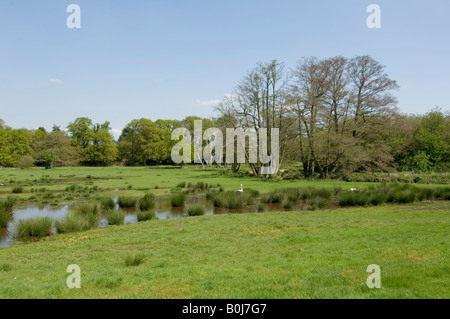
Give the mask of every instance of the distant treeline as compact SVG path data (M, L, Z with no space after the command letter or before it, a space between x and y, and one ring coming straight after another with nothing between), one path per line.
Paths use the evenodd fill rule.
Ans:
M50 132L41 127L35 130L11 129L0 119L0 166L25 168L35 166L53 167L81 165L96 166L119 165L151 165L172 164L171 149L178 141L170 140L173 128L183 127L194 133L194 120L203 120L203 131L212 127L222 129L238 127L257 131L261 128L280 128L280 163L296 161L302 164L301 174L305 177L344 178L355 172L383 172L406 171L425 172L434 171L445 172L450 170L450 114L435 108L423 115L400 114L396 108L396 100L390 91L398 89L397 83L389 78L381 64L367 55L350 59L335 57L321 60L316 58L302 59L292 71L286 73L284 65L276 60L259 64L241 79L235 90L216 106L217 117L208 119L190 115L183 120L165 120L135 119L124 127L118 141L113 140L109 121L99 124L86 117L77 118L64 130L55 125ZM259 162L250 164L252 173L258 176L261 166ZM240 164L234 164L229 167L236 172L240 170ZM201 166L212 165L203 162Z

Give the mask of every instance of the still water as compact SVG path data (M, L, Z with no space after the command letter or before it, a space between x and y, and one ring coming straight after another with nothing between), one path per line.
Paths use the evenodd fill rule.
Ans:
M258 212L258 205L251 205L241 209L231 209L215 207L212 201L206 199L205 195L192 195L187 198L185 207L171 207L170 197L162 197L156 198L156 202L154 210L156 218L161 219L183 218L188 216L186 212L186 207L191 204L201 204L205 209L205 215L210 215L232 213L253 213ZM21 207L13 210L13 219L6 228L0 228L0 247L5 247L14 244L15 239L13 238L14 228L14 223L19 220L47 216L54 220L63 218L69 211L70 205L58 206L39 206L35 204L25 207ZM135 214L135 209L123 209L127 214L125 218L125 224L138 222L137 218ZM276 211L285 211L281 204L264 204L263 212ZM108 225L108 220L104 218L99 221L99 227L104 227ZM304 208L302 204L292 205L291 210L301 210ZM116 203L118 198L113 198Z

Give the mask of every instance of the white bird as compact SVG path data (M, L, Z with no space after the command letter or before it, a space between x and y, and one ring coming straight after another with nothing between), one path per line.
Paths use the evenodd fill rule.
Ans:
M351 192L356 191L359 189L353 188L351 188L350 191L353 191Z
M243 186L241 183L241 188L235 192L243 192Z

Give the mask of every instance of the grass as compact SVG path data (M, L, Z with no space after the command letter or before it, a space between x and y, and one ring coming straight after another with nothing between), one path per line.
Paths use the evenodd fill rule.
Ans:
M4 200L0 200L0 228L2 227L6 227L8 223L12 220L13 216L12 212L16 199L11 197L8 197L8 198Z
M114 209L116 205L113 199L111 198L105 198L100 201L102 209L107 210Z
M84 231L92 228L96 226L97 222L97 217L94 215L80 215L72 211L67 214L61 219L55 221L55 226L58 233L67 233Z
M255 198L254 193L245 191L241 192L228 191L226 192L212 193L209 197L213 200L215 207L222 207L232 209L239 209L249 205L253 204Z
M38 217L40 218L24 219L18 220L15 224L15 230L14 237L19 237L40 236L47 236L51 235L52 231L52 220L48 217Z
M186 199L186 198L185 194L181 193L176 193L171 196L171 205L174 207L180 207L184 206Z
M0 271L0 298L235 298L450 298L450 286L448 230L450 226L450 210L447 202L425 202L420 203L347 208L309 212L293 212L246 214L231 214L153 221L109 228L99 228L68 235L60 234L37 242L0 249L0 260L7 261L9 271ZM66 267L74 263L80 265L82 272L82 288L70 290L65 284L67 278ZM367 267L370 263L381 266L382 289L370 289L366 287ZM132 260L135 254L150 256L143 264ZM123 252L131 256L128 263ZM135 269L131 265L141 264Z
M154 195L150 193L146 193L144 197L139 200L138 205L139 209L142 211L147 211L153 209L155 205L155 195Z
M118 201L118 203L119 207L124 208L133 208L136 206L136 202L137 202L136 198L123 196L119 196Z
M127 267L132 266L138 266L145 262L145 256L141 254L129 254L124 258L125 264Z
M187 210L188 215L191 216L200 216L205 214L205 208L201 205L195 204L197 205L190 205Z
M137 218L139 222L143 221L147 221L150 220L155 219L155 213L151 211L146 211L138 210L136 213Z
M115 210L116 209L112 209L107 211L106 211L105 215L110 225L123 225L124 223L125 218L125 214L121 209Z

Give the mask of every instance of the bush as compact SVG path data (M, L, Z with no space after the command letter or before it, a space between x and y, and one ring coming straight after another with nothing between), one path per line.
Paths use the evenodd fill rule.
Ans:
M171 196L171 205L174 207L181 207L185 204L186 198L185 194L181 193L178 193Z
M20 169L24 169L33 167L35 164L35 162L32 156L28 155L25 155L19 160L17 165Z
M155 218L155 213L151 211L147 210L148 211L142 211L140 210L136 212L136 215L139 222L144 221L151 220Z
M186 182L179 182L177 185L178 188L185 188L186 186Z
M155 195L148 193L144 195L144 197L140 199L138 205L140 210L143 211L147 211L153 209L155 205Z
M205 213L205 208L201 205L192 205L188 207L187 212L189 216L197 216L204 215Z
M18 220L15 224L15 232L14 237L36 236L44 236L51 235L52 231L52 220L48 217L39 217L41 218L30 219Z
M105 214L109 224L112 225L123 225L124 223L125 218L125 214L120 208L119 210L111 209L112 210L108 210Z
M119 207L124 208L132 208L136 207L136 202L138 201L134 198L122 196L121 195L118 199L118 203Z

